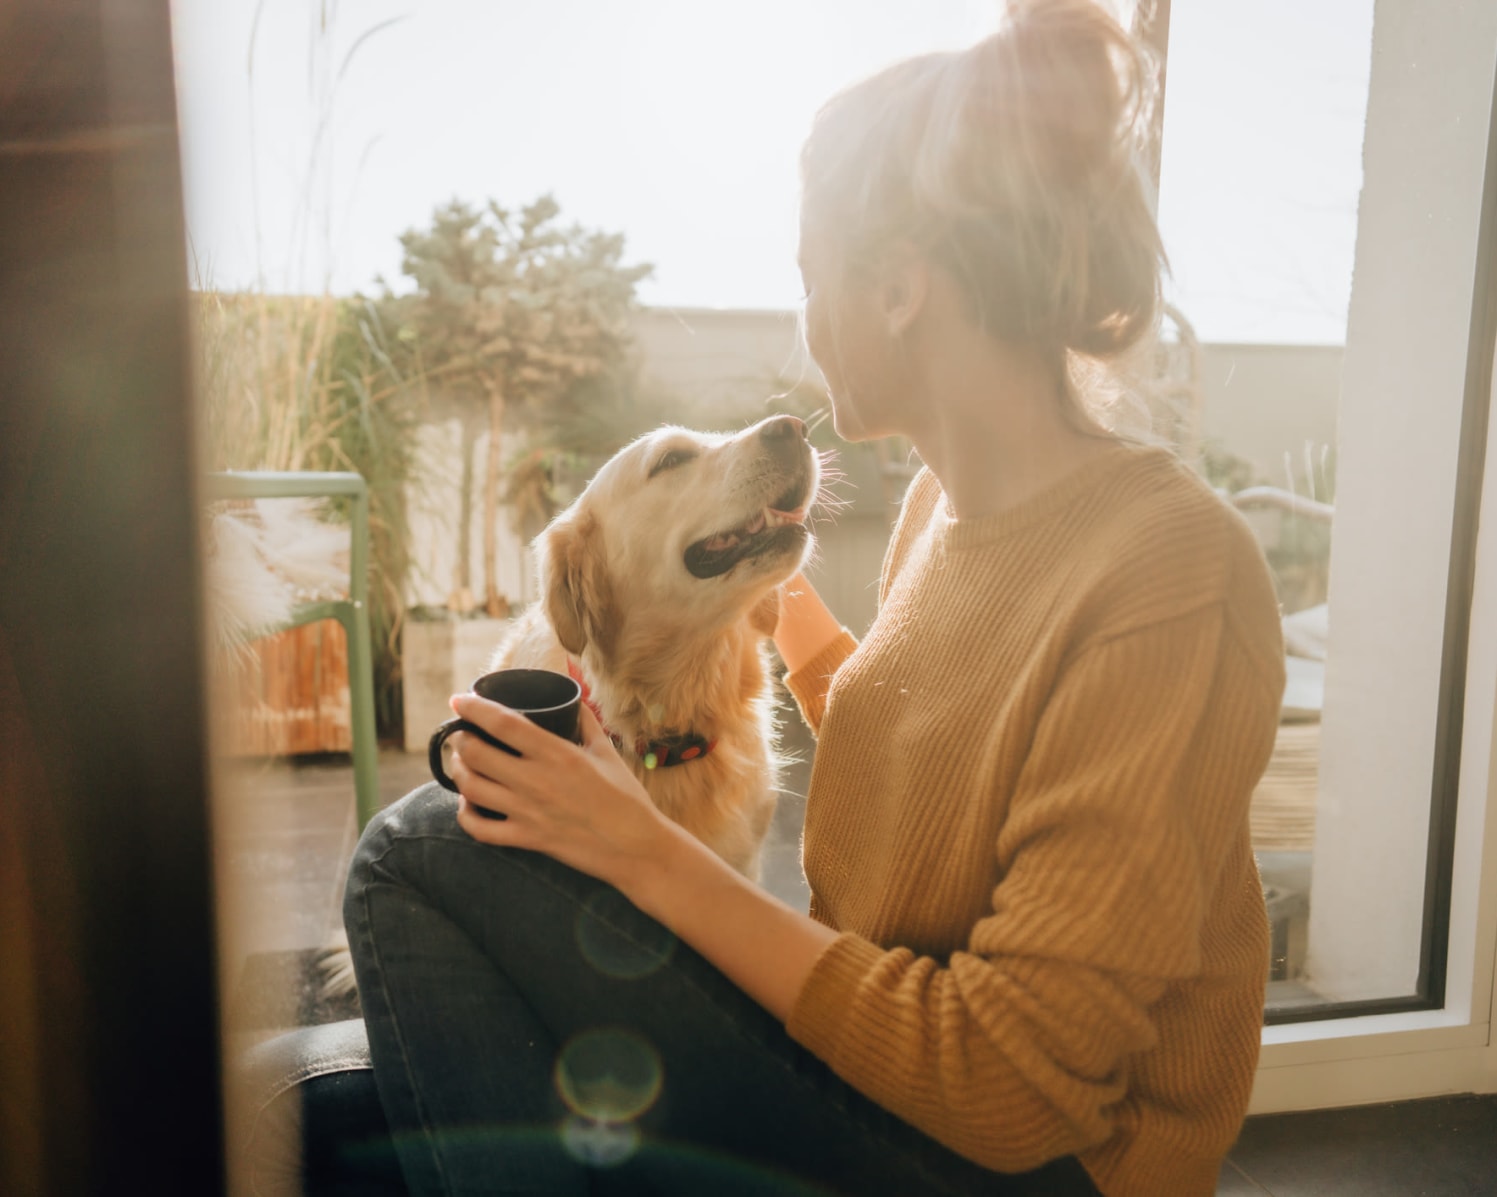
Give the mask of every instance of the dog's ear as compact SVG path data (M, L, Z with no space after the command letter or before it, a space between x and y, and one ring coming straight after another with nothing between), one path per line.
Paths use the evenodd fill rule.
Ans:
M773 636L778 623L780 610L780 592L778 586L765 595L750 612L749 619L751 626L757 631L766 636Z
M605 655L609 653L616 628L616 619L596 521L585 515L572 519L557 520L544 534L541 567L545 612L563 647L570 653L580 654L590 641Z

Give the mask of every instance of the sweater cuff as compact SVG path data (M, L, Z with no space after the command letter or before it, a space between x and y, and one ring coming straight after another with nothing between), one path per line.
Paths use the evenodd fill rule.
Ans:
M785 684L797 702L805 721L813 732L818 732L824 714L827 694L832 676L857 647L857 639L844 626L838 636L814 657L796 670L785 675Z
M846 1029L858 989L886 954L885 950L855 934L843 933L821 953L797 997L786 1024L787 1034L825 1062L833 1065L839 1040Z

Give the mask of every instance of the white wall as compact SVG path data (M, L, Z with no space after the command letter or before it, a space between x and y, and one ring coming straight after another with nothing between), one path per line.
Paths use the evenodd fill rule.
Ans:
M407 583L408 602L412 605L444 606L454 587L458 549L463 437L461 422L455 418L427 423L418 429L417 450L421 483L408 489L408 510L412 547L412 571ZM497 573L499 589L515 603L528 602L535 592L529 551L505 510L498 523ZM482 517L477 504L481 500L484 462L488 438L485 433L471 447L474 465L475 509L472 516L469 542L470 586L477 603L483 603Z

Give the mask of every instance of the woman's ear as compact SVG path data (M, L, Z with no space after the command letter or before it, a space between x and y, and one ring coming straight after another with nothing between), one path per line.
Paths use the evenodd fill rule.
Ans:
M929 266L924 256L911 245L903 244L894 246L887 254L880 276L879 297L882 315L889 335L897 338L907 332L919 316L926 302L930 285Z

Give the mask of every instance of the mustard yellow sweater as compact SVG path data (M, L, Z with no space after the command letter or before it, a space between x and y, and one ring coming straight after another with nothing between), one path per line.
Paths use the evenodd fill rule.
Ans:
M878 616L860 645L848 633L787 680L819 742L808 796L803 851L814 917L842 933L819 959L790 1016L789 1032L859 1090L962 1155L997 1171L1023 1171L1075 1152L1108 1197L1214 1194L1219 1165L1241 1126L1257 1061L1268 955L1265 903L1249 841L1248 798L1271 752L1284 683L1278 606L1260 550L1243 521L1165 451L1121 446L1016 508L988 518L956 520L929 470L913 481L884 563Z

